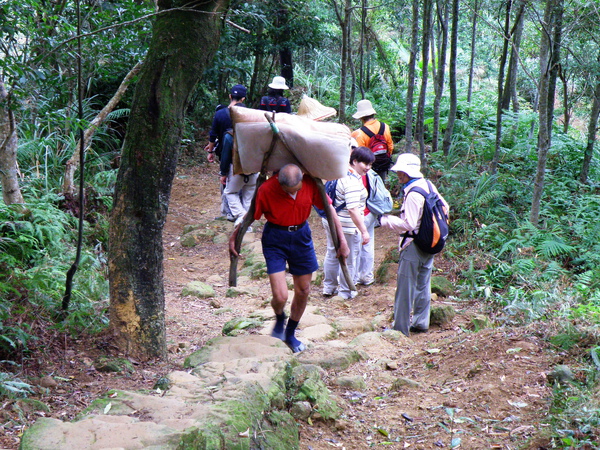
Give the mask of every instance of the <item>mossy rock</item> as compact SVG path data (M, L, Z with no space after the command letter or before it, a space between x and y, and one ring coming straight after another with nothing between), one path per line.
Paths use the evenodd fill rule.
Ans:
M206 228L199 228L181 236L180 243L183 247L193 247L201 242L205 240L210 240L217 234L214 229Z
M234 318L229 321L224 325L222 330L222 334L226 336L235 336L239 334L244 330L252 328L257 328L263 326L263 321L258 319L244 318Z
M478 314L471 317L471 323L469 328L476 332L487 328L491 328L493 325L493 323L489 317L482 314Z
M127 359L121 358L100 357L94 362L94 366L97 371L102 372L114 372L119 373L123 372L134 373L135 371L133 364Z
M192 232L197 230L203 227L205 225L201 224L187 224L189 225L185 225L183 228L182 234L185 235Z
M431 292L444 297L448 297L454 294L455 292L453 283L444 277L439 276L431 277Z
M571 369L566 365L557 365L551 372L547 374L547 378L549 382L553 384L556 383L564 385L565 384L574 381L575 377Z
M292 402L298 402L309 401L318 412L321 417L326 420L339 418L340 414L340 409L334 397L326 386L321 377L322 370L318 367L313 365L307 364L297 366L291 369L289 375L289 387Z
M452 306L448 305L441 306L435 306L431 308L430 315L430 324L440 326L452 322L452 321L456 315L456 312Z
M206 298L213 297L215 294L214 288L210 285L206 283L199 281L193 281L189 283L182 289L181 294L183 296L193 296L199 298Z
M343 387L356 391L362 391L366 390L367 386L365 380L362 376L358 375L356 376L344 376L336 378L336 384Z
M383 259L378 267L375 272L375 281L382 284L386 283L391 280L394 276L397 270L397 265L399 258L399 251L397 247L391 247L386 253Z

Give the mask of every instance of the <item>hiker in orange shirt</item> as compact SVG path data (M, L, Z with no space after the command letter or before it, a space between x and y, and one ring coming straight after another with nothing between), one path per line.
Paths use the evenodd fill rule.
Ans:
M361 128L354 131L351 135L357 142L358 146L363 146L371 149L375 155L375 161L372 168L382 179L385 183L388 172L392 164L391 156L393 151L394 146L389 125L379 121L375 117L376 112L369 100L360 100L357 104L357 112L351 117L361 120L362 124Z

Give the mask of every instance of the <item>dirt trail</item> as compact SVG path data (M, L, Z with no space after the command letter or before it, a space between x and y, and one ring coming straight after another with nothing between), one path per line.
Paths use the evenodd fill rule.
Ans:
M427 333L369 348L368 358L340 372L328 371L323 375L328 387L337 396L344 411L341 419L330 424L317 420L300 423L301 449L362 449L382 446L393 449L425 449L448 448L490 449L540 448L545 442L542 437L549 393L545 375L557 357L545 348L534 328L486 328L477 332L472 331L472 317L483 312L479 304L454 298L438 299L434 304L451 304L458 313L453 322L444 328L433 328ZM15 409L16 401L6 401L1 412L4 424L0 433L0 448L18 448L22 421L32 423L39 415L70 421L94 400L111 389L151 389L158 378L182 367L185 358L221 332L223 325L229 320L269 306L270 294L268 280L240 279L240 284L248 284L256 294L226 297L229 261L225 243L216 244L209 240L192 248L182 247L179 239L185 226L208 222L220 215L217 165L207 166L180 166L174 181L168 217L164 232L164 263L169 361L159 363L137 364L134 373L101 373L94 368L94 359L106 355L119 356L117 349L102 337L77 339L62 335L47 336L44 342L23 364L23 374L28 377L51 375L53 386L39 389L36 397L49 407L49 411ZM390 326L395 285L393 266L389 283L360 288L358 297L348 302L323 298L319 286L314 286L309 302L331 321L359 318L376 319L380 331ZM194 280L211 282L217 293L211 300L180 296L183 286ZM393 233L380 228L375 230L376 264L399 242ZM454 280L461 269L460 261L446 260L443 255L435 257L436 272ZM326 237L316 213L310 220L318 258L323 260ZM335 338L348 343L364 330L346 327ZM349 388L340 386L341 378L365 381ZM254 240L260 239L261 227L255 224Z
M479 304L451 298L438 300L435 304L451 304L458 313L452 324L399 342L391 350L369 352L370 359L356 364L341 373L327 373L326 380L331 390L341 398L345 412L343 418L334 424L316 421L301 424L302 449L328 449L332 448L361 449L381 445L391 448L451 448L452 443L466 449L497 448L539 448L533 437L541 435L549 393L544 374L550 369L552 356L532 328L489 328L473 333L472 318L481 313ZM242 316L261 306L268 307L269 294L268 280L246 281L259 288L257 297L225 298L229 262L225 244L208 244L188 249L181 247L178 240L185 225L206 222L219 215L217 169L213 166L180 168L174 184L168 220L165 229L165 272L169 339L175 350L180 342L190 344L183 352L171 354L175 363L181 362L184 356L221 332L222 325L232 317ZM396 280L393 275L388 284L360 288L358 298L347 302L334 301L320 296L320 286L313 286L310 302L329 318L352 317L378 317L383 327L389 326ZM209 302L180 297L181 288L191 280L206 281L210 276L218 295ZM397 245L397 236L381 228L375 230L376 264L380 262L388 249ZM319 219L313 214L310 221L318 257L322 261L325 247L325 238ZM436 256L436 272L452 279L460 268L460 263L445 260L443 256ZM337 385L338 377L359 375L366 381L366 389L354 391ZM347 343L362 330L341 335L337 338ZM260 227L256 227L255 239L260 239ZM215 308L224 313L215 316Z

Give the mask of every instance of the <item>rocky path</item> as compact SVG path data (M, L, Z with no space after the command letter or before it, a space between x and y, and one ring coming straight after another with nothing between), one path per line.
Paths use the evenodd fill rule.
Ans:
M176 178L165 235L165 279L170 358L173 369L151 391L112 391L95 402L75 423L43 418L27 431L22 441L22 448L243 448L362 449L378 446L395 449L466 448L537 448L535 442L543 439L545 413L550 392L545 377L555 356L545 348L534 328L501 328L482 312L482 306L453 295L433 299L436 307L455 310L454 320L432 327L429 333L406 337L389 329L395 285L394 265L379 270L380 283L361 288L359 297L347 302L338 297L326 299L320 296L320 273L316 273L309 311L301 322L300 338L309 345L306 351L294 356L282 343L268 336L271 325L270 294L260 251L260 223L246 239L237 290L227 287L229 261L225 247L231 224L214 218L218 215L216 173L213 167L180 168ZM385 258L397 244L397 238L384 230L376 229L376 264L385 265ZM436 257L437 274L453 280L460 269L460 263ZM324 256L324 234L317 218L310 219L319 258Z

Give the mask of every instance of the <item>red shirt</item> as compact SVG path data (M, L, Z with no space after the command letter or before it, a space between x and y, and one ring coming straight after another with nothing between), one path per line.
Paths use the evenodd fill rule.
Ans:
M323 209L323 204L315 182L309 175L303 175L302 187L296 194L295 199L289 194L283 190L279 183L277 174L261 185L257 193L254 219L259 220L263 214L268 221L277 225L284 226L292 226L301 224L307 220L311 212L311 208L313 205L320 209Z

